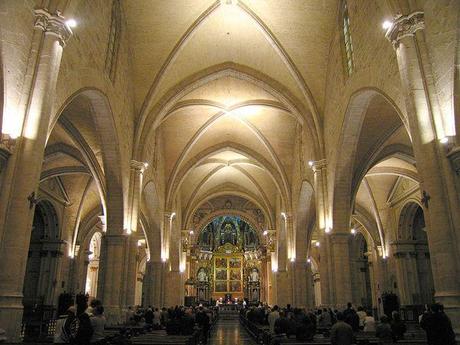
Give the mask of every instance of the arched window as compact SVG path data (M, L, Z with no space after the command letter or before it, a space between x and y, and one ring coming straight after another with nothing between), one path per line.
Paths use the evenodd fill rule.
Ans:
M347 1L343 0L342 4L341 15L342 34L344 57L344 64L347 74L347 76L351 76L354 70L354 56L352 40L350 28L350 20L348 10Z
M115 80L117 60L121 34L121 9L120 0L113 0L112 5L111 22L109 35L108 42L108 46L106 56L105 70L112 82Z

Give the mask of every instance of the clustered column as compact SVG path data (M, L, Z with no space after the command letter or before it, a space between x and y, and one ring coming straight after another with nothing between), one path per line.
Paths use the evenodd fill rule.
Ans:
M436 134L442 131L442 121L435 117L433 113L439 114L438 101L435 87L431 81L432 75L431 67L426 47L424 33L425 26L424 13L419 10L410 14L397 16L392 26L388 31L386 35L395 48L401 80L402 87L405 98L409 125L412 136L417 168L422 180L421 188L424 193L425 211L429 244L435 287L435 299L443 304L458 332L460 325L460 266L459 253L455 246L459 237L456 232L459 227L457 223L460 210L458 202L451 202L457 199L453 171L446 156L445 149Z
M25 120L22 135L17 141L13 154L9 159L5 172L3 188L0 200L0 240L1 246L0 255L2 259L0 263L0 324L6 331L9 340L18 342L22 320L22 294L24 277L36 194L50 119L53 99L50 95L55 93L57 77L60 66L63 49L66 41L72 34L63 17L58 14L53 14L43 9L36 9L35 14L35 25L34 42L29 61L29 68L31 76L30 89L25 107Z

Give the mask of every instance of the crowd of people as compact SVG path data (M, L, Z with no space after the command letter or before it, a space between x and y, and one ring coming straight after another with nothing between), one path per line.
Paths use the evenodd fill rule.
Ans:
M150 306L147 308L136 307L136 308L129 307L126 316L126 324L133 326L140 326L148 330L153 330L164 329L168 335L191 335L198 329L201 334L202 342L206 342L211 325L217 314L216 308L208 308L200 305L195 307L190 307L178 306L167 308L163 307L161 310Z
M372 332L384 344L395 343L403 339L407 329L406 325L397 311L393 311L390 316L383 315L378 323L374 318L371 311L365 311L363 307L354 308L349 302L347 308L340 311L327 308L308 310L297 308L293 308L288 304L286 308L281 309L276 305L271 308L267 305L262 305L245 308L240 311L249 321L261 325L268 325L271 336L271 344L276 345L281 343L282 339L294 338L300 341L312 341L316 333L322 333L330 339L332 345L348 345L353 343L357 332ZM450 320L444 312L442 306L434 303L420 318L420 326L427 332L428 345L456 345L455 337Z
M201 305L196 307L189 307L177 306L173 308L155 308L150 306L146 308L136 307L128 307L122 325L128 328L139 328L146 332L156 330L165 330L168 335L192 335L195 331L199 331L200 341L204 344L206 344L209 334L210 327L217 314L216 308L207 308ZM106 320L104 314L104 308L99 300L93 299L88 307L88 296L82 295L77 295L76 300L76 306L69 307L64 315L59 316L56 322L56 328L53 343L82 345L92 344L99 345L106 344L105 328L106 324Z
M105 343L105 328L106 320L104 314L104 308L99 300L94 299L88 307L88 296L82 295L76 295L76 306L71 306L64 315L61 315L57 318L54 339L53 343L82 345L85 344L94 344L98 345Z

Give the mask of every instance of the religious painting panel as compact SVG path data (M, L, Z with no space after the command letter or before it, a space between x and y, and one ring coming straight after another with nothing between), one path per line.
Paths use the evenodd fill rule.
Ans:
M216 275L215 279L218 280L227 280L227 270L225 269L220 268L216 268Z
M227 281L215 281L215 292L227 292Z
M231 281L230 284L230 291L233 292L241 292L241 281Z

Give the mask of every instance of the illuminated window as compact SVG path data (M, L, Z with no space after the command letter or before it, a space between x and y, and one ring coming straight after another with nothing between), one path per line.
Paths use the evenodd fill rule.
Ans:
M111 23L108 42L108 46L107 50L106 57L105 69L108 75L112 82L115 80L117 60L119 47L120 43L121 29L121 9L120 0L113 0L112 5Z
M344 59L344 63L348 77L352 74L354 70L354 64L353 47L351 34L350 29L350 21L348 11L347 2L344 0L342 4L342 31L343 37Z

